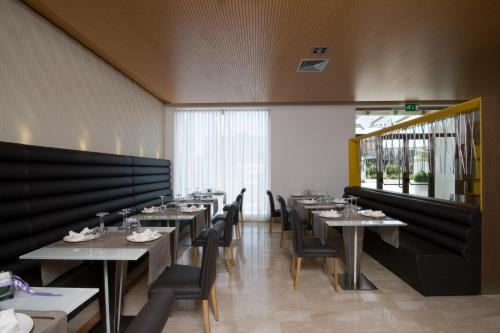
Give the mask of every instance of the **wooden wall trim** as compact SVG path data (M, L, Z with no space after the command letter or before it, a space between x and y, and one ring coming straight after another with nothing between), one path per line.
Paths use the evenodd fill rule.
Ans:
M483 142L481 142L482 148L483 181L482 194L483 205L482 222L482 294L496 294L500 293L500 207L499 203L500 197L500 173L498 169L500 162L500 132L497 125L500 124L500 99L496 98L482 98L482 136Z

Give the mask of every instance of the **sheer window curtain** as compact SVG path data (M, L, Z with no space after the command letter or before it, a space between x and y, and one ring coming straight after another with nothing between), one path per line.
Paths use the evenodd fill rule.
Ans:
M269 121L269 110L260 108L189 108L189 109L175 109L174 179L174 193L183 195L197 189L209 188L226 191L228 203L232 202L240 192L243 187L247 188L243 205L245 219L263 220L268 218L269 210L266 193L270 182Z

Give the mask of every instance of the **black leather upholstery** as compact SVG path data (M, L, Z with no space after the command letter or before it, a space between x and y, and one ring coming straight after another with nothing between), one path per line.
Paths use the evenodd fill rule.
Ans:
M382 241L376 228L367 228L365 232L364 250L424 295L467 295L480 293L481 241L481 215L478 208L456 204L441 200L371 189L366 189L355 187L349 187L345 189L345 195L354 195L359 197L358 204L365 208L383 210L387 215L407 223L407 227L400 228L399 248L394 247Z
M149 301L146 303L138 314L127 327L123 333L137 333L141 332L154 333L161 333L167 321L171 306L174 300L174 293L170 290L157 290L157 291L150 293Z
M215 230L210 230L208 234L206 242L203 249L202 267L198 267L183 265L173 265L165 270L155 282L152 286L149 292L150 296L155 292L159 290L171 289L174 293L176 299L208 299L209 294L216 278L216 262L218 251L218 246L217 241L219 236Z
M210 230L215 230L219 236L218 239L218 245L221 247L226 247L230 246L232 241L233 235L233 230L234 220L238 218L238 205L236 201L229 206L229 210L224 220L220 220L215 223L211 228L204 229L195 239L192 244L194 246L204 246L206 242Z
M243 211L243 203L244 195L246 191L246 188L242 188L241 193L240 191L241 196L241 200L239 208L239 212L242 213Z
M295 253L297 257L338 257L338 253L337 249L328 244L323 245L320 240L321 239L315 237L304 239L304 228L302 227L302 223L298 214L295 209L292 209L289 214L288 218L290 222L292 229L292 242Z
M0 270L12 270L33 285L40 285L40 265L38 261L26 261L18 259L20 255L44 246L60 239L71 230L78 230L98 224L97 212L106 211L110 213L104 220L107 225L117 222L122 218L116 212L124 208L131 208L133 213L160 201L157 196L164 195L171 196L170 181L170 161L146 158L32 146L0 142L0 254Z
M275 207L274 200L272 192L268 190L267 193L267 194L269 198L270 206L271 217L279 217L281 216L281 212L280 209L276 209Z
M243 196L244 195L240 194L236 197L236 201L231 204L227 205L225 205L223 209L226 212L222 214L218 214L212 218L212 223L216 223L217 221L226 220L227 211L229 211L230 207L235 204L237 205L237 210L241 212L241 207L243 200ZM239 214L233 221L233 225L237 225L239 222Z
M279 195L277 197L280 207L281 218L282 224L282 230L285 231L292 231L292 228L291 223L289 220L289 214L290 214L292 210L291 208L287 208L286 203L283 197ZM312 227L308 222L298 220L301 222L301 226L303 230L312 230Z

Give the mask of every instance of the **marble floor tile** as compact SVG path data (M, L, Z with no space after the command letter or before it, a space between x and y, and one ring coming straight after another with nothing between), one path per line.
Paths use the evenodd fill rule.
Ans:
M280 249L280 238L279 225L275 224L272 236L268 231L268 224L246 222L243 227L242 240L233 242L232 252L236 262L231 276L226 270L224 253L220 250L217 265L217 289L220 320L216 323L211 313L211 328L214 333L260 332L265 333L365 332L382 333L429 332L452 333L481 333L500 332L500 296L424 297L368 255L363 258L362 272L380 289L373 291L334 291L331 274L323 274L321 259L306 258L301 268L298 291L293 288L291 276L291 254L289 249ZM164 329L164 333L203 332L203 321L200 301L176 301L170 318ZM144 278L125 297L124 314L135 315L146 301L148 287ZM201 251L196 260L192 250L187 246L182 246L179 263L197 265L201 264ZM334 236L334 242L340 242L341 238ZM339 270L344 271L342 262Z

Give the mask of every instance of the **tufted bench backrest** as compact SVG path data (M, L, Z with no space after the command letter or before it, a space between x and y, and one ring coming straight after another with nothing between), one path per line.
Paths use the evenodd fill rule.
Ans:
M115 213L124 208L131 208L133 214L146 206L158 203L160 194L171 198L170 161L157 159L50 148L0 142L0 270L7 269L21 275L37 268L37 263L19 260L20 255L44 246L60 239L71 230L78 230L99 224L95 213L106 211L110 213L105 219L106 225L120 221L121 217Z
M479 208L460 205L442 200L422 197L379 190L354 187L345 187L345 195L353 195L359 197L358 204L362 207L384 211L387 215L407 223L407 227L401 229L401 230L451 251L465 258L472 258L477 259L480 255L480 226L481 216Z

